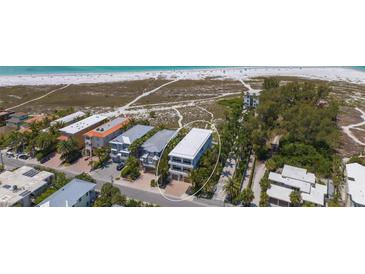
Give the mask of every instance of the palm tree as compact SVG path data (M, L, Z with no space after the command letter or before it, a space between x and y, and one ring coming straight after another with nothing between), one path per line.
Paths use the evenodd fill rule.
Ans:
M19 151L24 145L26 141L26 139L24 135L18 131L13 131L8 135L6 143L12 149L16 151Z
M70 163L74 161L78 158L80 157L81 153L78 146L77 142L74 138L70 138L70 139L64 141L60 141L57 145L57 152L61 154L61 160L63 160L63 162Z
M233 200L238 194L239 190L237 186L236 185L235 181L230 177L229 177L223 188L226 193L227 193L231 200Z
M297 190L293 190L290 195L290 199L291 205L295 207L299 207L300 206L302 202L302 198L300 192Z
M246 188L245 188L240 195L240 201L241 199L244 206L249 206L252 202L254 198L254 194L250 187Z

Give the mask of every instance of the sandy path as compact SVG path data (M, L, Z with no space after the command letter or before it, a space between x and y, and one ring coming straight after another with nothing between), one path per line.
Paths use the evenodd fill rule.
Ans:
M358 108L354 108L361 113L361 118L364 120L361 122L356 124L352 124L347 126L343 126L342 128L345 134L346 134L355 142L360 145L365 146L365 143L361 142L351 131L351 129L355 129L355 128L360 126L365 125L365 112Z
M178 122L179 128L182 128L183 126L182 122L183 118L183 117L179 110L175 107L171 108L174 109L176 111L178 118L179 116Z
M139 108L155 106L170 105L172 105L186 103L188 104L193 103L207 102L218 99L228 96L241 94L241 92L232 92L230 93L226 93L213 97L206 98L200 99L185 100L173 102L154 103L152 104L137 105L129 107L129 109Z
M115 111L102 114L102 115L110 117L114 116L118 116L126 112L127 109L131 107L131 105L132 105L142 98L150 95L162 88L166 86L176 82L180 80L178 79L171 81L160 86L150 91L144 93L138 96L130 102L123 106L119 108Z
M70 86L72 84L67 84L67 85L60 88L55 89L41 96L31 100L27 101L15 106L5 109L6 111L14 109L29 103L32 102L42 99L51 94L60 90L62 90Z
M245 82L241 79L238 80L242 83L243 86L247 88L249 93L256 93L254 94L259 95L261 90L255 89L252 88L251 85Z
M198 105L196 107L208 113L211 117L211 121L209 122L213 123L214 118L214 114L206 109Z

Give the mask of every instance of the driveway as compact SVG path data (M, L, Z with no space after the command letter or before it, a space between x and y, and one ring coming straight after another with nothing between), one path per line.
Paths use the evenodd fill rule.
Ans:
M107 165L101 168L94 170L90 172L90 175L96 179L99 179L105 181L111 181L112 178L115 182L115 179L120 177L120 171L119 171L116 169L117 165L116 163L110 162Z
M266 171L265 162L261 162L257 161L256 164L255 171L252 183L252 189L254 193L254 197L253 204L256 204L254 205L259 206L261 191L260 182L262 178L263 178Z
M164 191L164 194L181 198L183 198L186 196L185 194L188 189L191 185L191 184L181 181L172 180L166 187Z
M214 200L223 201L225 201L226 195L224 188L225 183L233 176L236 168L236 161L234 158L230 157L227 160L222 172L222 173L216 186L216 190L213 197Z

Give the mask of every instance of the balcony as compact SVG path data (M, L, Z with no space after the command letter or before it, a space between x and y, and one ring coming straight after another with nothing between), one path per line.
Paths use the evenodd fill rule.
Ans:
M170 165L177 165L182 167L191 168L191 169L194 167L192 166L194 165L181 162L179 162L171 161L171 160L167 163Z

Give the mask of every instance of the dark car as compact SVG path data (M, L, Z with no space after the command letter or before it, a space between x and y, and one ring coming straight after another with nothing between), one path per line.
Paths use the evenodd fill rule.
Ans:
M26 154L19 154L18 157L18 159L26 160L30 157Z
M120 171L124 168L125 164L126 163L122 162L118 164L116 168L119 172Z

